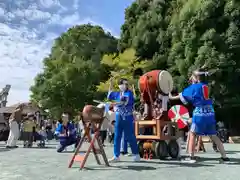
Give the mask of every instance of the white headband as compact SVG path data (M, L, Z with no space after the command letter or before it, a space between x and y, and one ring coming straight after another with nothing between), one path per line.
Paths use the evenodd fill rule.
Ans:
M197 75L203 75L208 76L209 74L209 72L195 71L194 70L194 74Z
M62 117L68 117L68 115L64 113L63 115L62 113Z

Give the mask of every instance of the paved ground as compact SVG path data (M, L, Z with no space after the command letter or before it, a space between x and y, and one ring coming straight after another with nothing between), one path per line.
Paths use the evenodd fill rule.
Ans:
M132 157L122 157L123 162L115 164L108 168L103 166L97 166L92 155L87 163L88 169L80 171L78 167L80 166L76 163L72 169L68 169L67 166L72 153L68 152L60 154L55 152L56 142L47 146L50 148L42 149L36 148L28 149L20 148L9 151L5 149L2 142L0 145L0 180L58 180L90 180L88 179L95 180L141 180L145 179L156 180L222 180L235 180L239 179L240 165L240 144L226 144L225 146L229 156L232 158L233 164L228 165L226 164L220 164L217 158L219 155L212 151L210 145L207 145L207 153L199 153L198 156L202 157L202 161L195 164L184 164L186 163L171 160L167 161L153 160L136 163L131 162ZM112 154L112 147L107 147L106 150L108 157L110 158Z

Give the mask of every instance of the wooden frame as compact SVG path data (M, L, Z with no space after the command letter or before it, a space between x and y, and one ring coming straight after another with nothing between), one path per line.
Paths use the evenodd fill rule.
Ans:
M83 120L84 132L84 134L79 143L73 155L68 167L71 168L75 160L76 161L80 162L80 169L83 169L87 160L89 156L90 152L93 152L95 158L98 165L102 165L98 156L99 154L102 155L104 162L106 166L110 166L108 162L106 154L103 147L102 143L99 138L101 124L102 124L103 120L103 118L101 122L101 123L94 123L95 122L85 124ZM80 153L80 149L85 141L87 137L88 141L86 142L90 143L89 147L88 147L87 151L83 156L79 155ZM93 128L94 132L93 139L91 136L91 128ZM96 142L97 142L98 148L95 147Z
M176 131L175 136L171 136L172 132L172 128L170 127L174 126L177 127L177 123L176 123L169 121L165 121L153 119L154 120L136 120L135 123L135 134L137 139L140 140L164 140L177 139L179 135L178 130L178 128L176 128ZM153 128L154 135L140 135L139 129L142 127L146 127L147 126L152 126ZM164 135L162 131L162 128L167 125L168 127L168 135Z

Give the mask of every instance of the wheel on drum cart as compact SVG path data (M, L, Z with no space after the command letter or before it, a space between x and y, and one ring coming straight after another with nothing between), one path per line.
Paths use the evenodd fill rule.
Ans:
M143 146L144 142L145 141L138 141L138 145L139 153L140 157L143 158L144 152Z
M168 146L166 142L162 140L161 140L157 142L155 146L155 153L156 157L162 160L163 160L168 157Z
M155 141L153 141L152 144L152 150L151 148L153 155L153 157L156 158L156 154L155 149L156 151L156 146L157 142Z
M175 159L178 158L179 153L180 149L178 144L176 140L170 140L168 144L168 152L171 158Z

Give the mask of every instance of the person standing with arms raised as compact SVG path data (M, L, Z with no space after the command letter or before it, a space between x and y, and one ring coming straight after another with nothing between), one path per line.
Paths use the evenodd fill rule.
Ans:
M134 161L140 161L139 151L138 150L137 141L134 133L134 129L133 122L134 118L133 114L134 98L133 92L129 90L128 86L128 82L127 79L121 78L119 81L118 85L120 91L117 91L113 92L112 89L112 78L110 81L110 85L109 89L108 96L107 98L111 101L115 101L114 112L115 110L116 115L114 143L114 154L113 158L108 161L111 162L116 162L120 160L119 155L120 157L121 140L123 132L124 132L125 137L129 143L134 157Z

